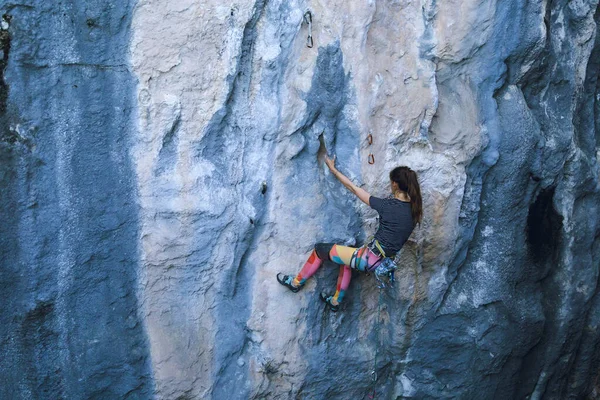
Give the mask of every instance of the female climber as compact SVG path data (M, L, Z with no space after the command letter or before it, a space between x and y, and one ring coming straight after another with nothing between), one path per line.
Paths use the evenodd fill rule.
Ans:
M372 240L364 246L359 248L350 247L332 243L317 243L305 264L296 276L277 274L277 281L294 292L298 292L309 278L314 275L325 259L340 265L340 269L335 294L331 295L321 293L319 298L326 303L333 312L337 312L343 299L350 282L352 273L351 268L362 272L371 271L386 257L393 258L402 247L412 232L416 224L421 222L422 214L422 201L420 189L416 173L406 166L400 166L393 169L389 175L392 194L387 198L379 198L371 195L363 189L356 186L348 178L335 168L335 155L332 160L326 156L325 161L328 167L333 174L342 184L362 201L378 212L379 216L379 227Z

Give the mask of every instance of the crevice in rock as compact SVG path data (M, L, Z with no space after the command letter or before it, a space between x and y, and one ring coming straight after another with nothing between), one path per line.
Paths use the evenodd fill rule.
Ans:
M318 138L319 142L319 148L317 152L317 161L319 165L323 165L323 164L325 160L325 156L327 156L327 150L325 142L323 135L323 133L321 133Z
M550 187L539 192L534 202L530 205L527 220L526 232L528 249L534 261L541 263L550 260L552 256L558 247L563 223L563 217L555 211L553 204L553 199L555 191L555 187Z
M176 163L177 153L177 133L181 124L181 114L178 112L175 120L169 130L163 138L162 145L158 155L158 159L156 165L156 174L160 175L170 168L174 167Z
M439 303L435 308L435 316L445 306L454 284L458 279L461 269L466 263L473 244L473 237L475 236L479 220L479 206L482 195L482 189L484 177L487 172L481 155L475 157L466 170L465 192L461 203L459 217L459 226L462 227L464 234L459 238L456 246L455 257L449 262L447 274L449 281Z
M521 86L522 91L529 108L535 108L539 101L537 98L547 88L550 81L553 77L553 74L548 74L549 66L555 65L556 61L556 57L552 49L552 31L553 22L551 10L553 1L549 1L546 7L546 12L543 19L546 29L546 40L544 48L540 53L536 60L527 73L525 73L517 83ZM538 120L540 123L544 120Z
M234 73L227 77L230 89L222 108L215 114L207 125L206 132L200 143L200 150L199 155L218 165L217 172L223 179L227 174L223 173L227 168L228 156L237 146L231 145L231 142L243 137L242 128L236 118L236 110L247 96L249 91L252 75L252 63L254 55L254 47L257 35L256 26L265 9L267 0L258 0L255 4L253 14L244 28L239 55L237 61L237 66Z

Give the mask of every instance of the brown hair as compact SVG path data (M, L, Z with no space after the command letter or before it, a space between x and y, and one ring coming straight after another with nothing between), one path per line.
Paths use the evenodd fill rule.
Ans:
M399 189L405 192L410 196L413 225L420 224L422 217L422 200L420 188L416 173L408 167L404 166L400 166L393 169L390 173L390 180L396 183Z

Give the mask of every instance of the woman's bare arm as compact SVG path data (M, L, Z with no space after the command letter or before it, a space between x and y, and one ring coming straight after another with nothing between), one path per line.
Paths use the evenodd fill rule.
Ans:
M370 195L368 192L352 183L348 177L347 177L335 168L335 155L332 160L326 156L325 158L325 162L334 176L349 190L354 194L362 201L366 204L370 206L369 201Z

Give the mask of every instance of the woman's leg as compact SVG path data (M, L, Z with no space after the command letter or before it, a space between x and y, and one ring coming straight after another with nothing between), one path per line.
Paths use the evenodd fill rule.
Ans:
M360 271L365 271L368 265L373 265L379 258L364 246L358 249L348 246L334 245L330 252L330 256L331 260L341 265L335 294L333 295L332 304L336 305L343 300L345 292L349 286L352 272L350 265L352 264L352 257L357 250L356 257L352 266L352 268Z
M332 261L340 265L340 270L335 293L331 301L333 305L337 305L342 301L351 281L352 273L350 266L353 254L357 249L353 247L338 245L334 245L329 254ZM354 267L360 270L362 250L359 250L359 254L357 254L357 259Z
M308 259L301 270L292 281L293 286L297 287L303 285L318 269L322 264L323 260L331 260L329 255L330 251L335 245L334 243L316 243L313 250L310 255Z
M309 277L310 278L315 273L322 264L322 260L318 256L316 250L313 250L308 259L301 270L294 279L292 284L297 287L303 285Z
M340 265L340 271L338 277L335 293L332 300L332 304L336 305L343 300L345 293L349 286L351 279L352 272L350 266L353 255L357 248L329 243L317 243L311 254L301 270L296 276L293 281L293 286L299 286L304 284L320 267L324 260L330 260ZM357 257L353 266L356 270L364 271L367 263L366 258L367 253L365 248L359 248Z
M367 249L363 247L359 248L356 259L353 266L352 264L352 257L357 248L353 247L338 245L334 245L330 252L330 258L334 263L346 265L352 268L360 271L364 271L366 267L367 263L366 257L367 253Z
M352 271L348 265L340 265L340 269L337 282L336 291L332 299L332 304L336 305L344 299L345 292L349 286L351 279Z

